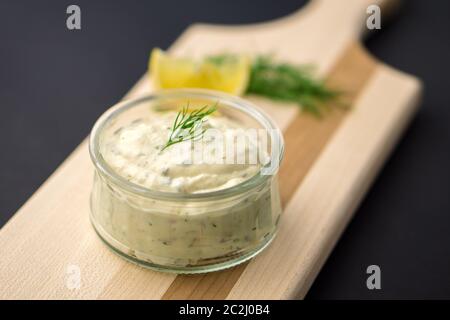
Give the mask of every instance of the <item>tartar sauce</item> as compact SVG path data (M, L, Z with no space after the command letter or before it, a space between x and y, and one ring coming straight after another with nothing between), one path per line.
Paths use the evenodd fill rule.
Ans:
M122 178L125 184L137 185L151 191L159 191L148 194L138 193L110 178L100 170L96 171L91 198L91 221L99 234L115 251L136 262L155 269L182 272L201 272L220 269L244 261L257 253L269 243L276 231L281 209L277 179L277 175L259 179L249 187L243 188L244 183L258 175L263 162L228 163L225 154L218 156L217 149L210 147L217 143L216 136L206 134L211 130L223 133L225 138L238 135L238 131L246 127L237 117L230 117L218 112L207 117L202 127L207 130L202 139L193 143L189 140L174 144L164 149L176 115L176 111L152 112L143 112L137 117L132 117L125 121L112 120L110 125L97 132L93 131L91 145L95 146L91 153L95 155L98 147L98 157L102 157L111 172ZM236 157L258 151L261 159L267 156L260 148L257 142L249 138L243 150L236 150ZM195 158L194 146L198 142L202 147L202 157ZM199 200L193 196L202 194L206 195ZM170 199L159 194L172 194ZM237 191L232 193L226 193L227 189Z
M116 130L113 135L107 138L102 149L103 156L109 165L121 176L132 182L153 190L192 193L206 192L231 187L248 179L257 173L260 167L257 163L232 164L226 164L225 152L221 154L223 162L217 164L215 150L212 144L216 143L213 136L206 136L200 140L202 153L200 157L195 158L193 148L198 141L187 140L162 150L166 142L175 118L178 115L174 112L165 112L156 117L145 119L135 119L130 124ZM226 136L233 137L237 136L242 128L237 122L224 117L210 116L203 125L204 130L214 129L222 133ZM257 141L249 140L244 149L235 151L243 153L256 152L257 145ZM222 141L228 141L226 137ZM221 151L225 151L225 147Z

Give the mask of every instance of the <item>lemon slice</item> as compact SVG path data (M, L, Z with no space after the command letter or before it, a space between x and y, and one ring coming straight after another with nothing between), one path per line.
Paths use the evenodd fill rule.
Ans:
M247 57L240 55L223 55L210 57L206 58L201 61L196 61L186 58L176 58L168 56L164 51L157 48L152 51L149 63L150 74L156 87L165 89L172 88L204 88L222 91L233 94L239 95L245 92L248 83L250 71L250 61Z

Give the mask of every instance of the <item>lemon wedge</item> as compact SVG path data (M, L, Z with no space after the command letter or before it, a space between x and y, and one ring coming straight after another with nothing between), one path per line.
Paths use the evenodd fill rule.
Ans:
M244 93L248 83L250 71L250 61L246 56L238 55L221 55L208 57L200 61L196 61L188 58L179 58L171 57L160 49L156 48L152 50L149 65L150 74L156 87L165 89L172 88L201 88L217 90L237 95Z

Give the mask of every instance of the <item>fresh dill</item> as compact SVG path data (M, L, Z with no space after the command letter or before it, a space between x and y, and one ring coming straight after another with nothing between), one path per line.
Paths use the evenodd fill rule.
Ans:
M274 100L296 103L301 106L304 111L314 114L316 116L321 116L324 107L326 103L338 97L339 92L330 89L322 81L315 79L311 73L311 66L301 66L280 62L276 62L268 56L258 56L252 63L249 82L247 88L246 93L264 96Z
M174 144L179 143L184 141L193 140L200 138L205 133L206 129L202 128L202 124L204 123L206 117L211 114L217 110L217 103L213 106L205 106L199 109L196 109L189 112L189 104L183 107L182 110L178 112L171 129L170 135L168 140L164 146L161 151L165 149Z
M339 92L331 89L324 83L313 76L311 66L307 65L296 65L288 63L275 61L269 56L262 55L255 57L251 65L249 80L246 91L247 94L252 94L266 97L270 99L285 102L292 102L297 104L305 111L320 117L327 102L334 100L339 97ZM236 55L230 54L220 54L206 57L207 60L217 65L221 65L236 60Z

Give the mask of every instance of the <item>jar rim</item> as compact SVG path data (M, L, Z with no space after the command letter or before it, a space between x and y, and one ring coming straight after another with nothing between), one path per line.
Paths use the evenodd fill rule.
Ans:
M120 187L134 194L137 194L147 198L155 198L186 201L187 200L210 200L213 198L217 198L236 195L252 189L267 181L271 175L263 175L260 170L253 176L233 186L217 190L198 193L185 193L155 190L143 186L133 182L129 181L119 174L108 164L100 153L99 138L100 134L107 124L124 112L144 102L164 98L180 98L184 97L209 99L217 101L225 102L228 106L244 113L260 123L264 128L273 132L272 141L278 145L277 149L279 153L277 157L278 165L280 164L284 153L284 141L280 130L266 113L252 103L238 97L218 91L203 89L165 89L151 94L128 100L121 101L110 108L101 115L95 123L91 131L89 139L89 151L91 159L97 171L104 176ZM261 168L268 167L271 165L271 161ZM272 175L276 174L275 170Z

